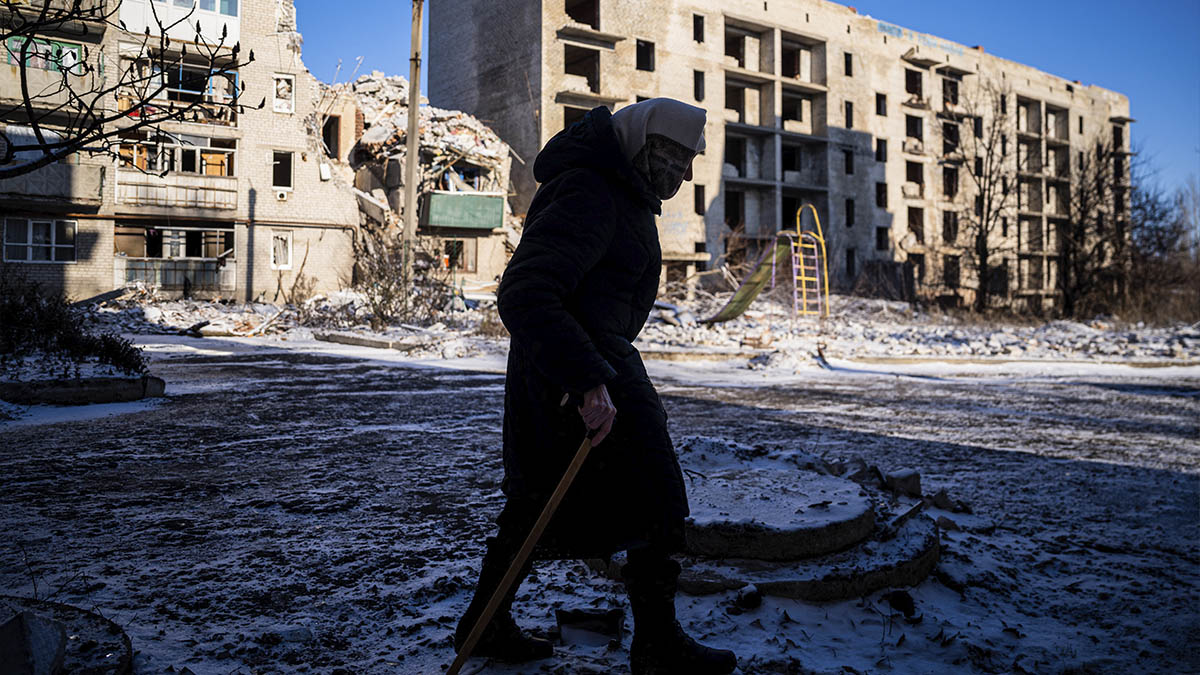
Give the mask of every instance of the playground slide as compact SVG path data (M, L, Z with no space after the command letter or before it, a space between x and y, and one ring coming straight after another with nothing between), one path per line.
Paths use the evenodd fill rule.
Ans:
M773 270L778 279L783 280L793 273L791 262L792 249L791 245L792 239L789 235L780 233L772 246L765 250L752 271L742 282L730 300L715 314L709 318L701 319L699 323L714 323L727 321L735 318L743 313L771 279Z

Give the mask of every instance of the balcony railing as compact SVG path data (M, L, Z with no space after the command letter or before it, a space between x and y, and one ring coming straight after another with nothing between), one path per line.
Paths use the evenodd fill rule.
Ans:
M123 95L118 97L118 110L131 118L136 119L151 115L160 117L186 110L178 120L184 122L230 126L237 126L237 113L232 107L212 102L201 102L193 103L163 99L157 99L139 106L134 105L139 102L133 97Z
M903 152L911 154L924 154L924 148L923 143L920 139L912 138L906 138L902 145Z
M164 177L145 174L135 170L122 169L118 173L117 202L132 205L219 209L236 209L238 200L238 185L236 177L170 174Z
M225 291L235 290L237 277L236 270L236 263L228 260L191 258L172 259L150 258L141 258L116 256L114 266L115 281L121 284L140 282L164 289L182 289L186 285L194 290Z
M924 184L910 181L903 184L902 189L902 194L904 198L917 199L923 198Z
M107 167L87 164L59 164L51 164L29 173L0 181L0 195L5 198L41 202L51 202L92 206L97 206L101 204L105 176Z

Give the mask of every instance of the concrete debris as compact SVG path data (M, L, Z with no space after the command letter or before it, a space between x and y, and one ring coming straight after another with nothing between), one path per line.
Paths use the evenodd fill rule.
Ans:
M912 497L921 497L921 490L920 475L917 471L910 469L905 469L888 473L885 477L885 484L888 489L901 494Z
M13 616L0 627L0 665L5 673L16 675L52 675L62 669L67 637L65 627L61 623L27 611L23 611Z
M402 76L386 76L377 70L349 84L337 85L353 93L363 113L366 130L350 158L352 167L356 169L369 162L384 162L388 160L403 160L406 153L408 114L408 81ZM454 161L465 160L477 165L495 169L509 160L510 148L497 134L477 119L467 113L431 107L423 96L419 110L422 153L432 154L436 164L438 158L451 159L443 168Z

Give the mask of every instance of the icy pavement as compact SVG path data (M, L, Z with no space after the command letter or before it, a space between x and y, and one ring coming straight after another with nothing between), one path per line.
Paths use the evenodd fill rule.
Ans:
M169 381L166 402L126 414L65 421L26 414L19 423L1 424L0 594L37 595L95 610L123 625L138 651L137 672L252 673L282 672L435 673L451 662L450 631L469 594L483 539L499 507L502 356L486 352L472 359L409 359L397 352L312 342L295 335L287 340L145 336L153 372ZM703 437L752 449L728 461L751 469L780 465L761 458L806 452L829 460L860 458L885 470L917 468L927 495L941 489L972 506L973 514L933 510L959 528L943 532L943 555L933 578L910 590L917 611L907 619L881 592L853 601L812 603L766 597L757 609L735 607L733 594L680 598L682 617L700 639L737 650L742 673L1185 672L1200 670L1200 521L1200 367L1138 368L1091 363L866 364L830 357L827 369L807 358L794 367L750 371L743 362L652 362L676 439ZM527 626L549 632L555 608L624 607L622 589L577 563L544 563L518 596L517 617ZM522 667L487 667L486 673L626 673L628 635L621 646L560 645L556 659ZM791 476L778 467L780 486Z

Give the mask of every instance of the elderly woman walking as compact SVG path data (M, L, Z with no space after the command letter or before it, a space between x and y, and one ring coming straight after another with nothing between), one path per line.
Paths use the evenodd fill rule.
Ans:
M595 558L626 550L628 562L622 569L635 623L630 660L634 675L656 673L725 674L737 667L734 653L698 645L676 622L674 604L680 565L671 558L683 545L683 520L689 514L684 482L667 429L667 416L633 343L651 311L659 284L661 253L654 217L691 175L691 161L704 147L705 110L673 100L658 97L626 107L614 114L599 106L549 141L536 160L533 173L541 185L528 211L523 237L504 275L498 294L499 314L512 337L507 369L503 438L505 505L498 519L499 532L488 541L476 593L456 632L456 648L461 647L586 433L595 432L592 451L541 541L541 557ZM552 656L551 644L520 631L509 610L517 589L515 584L481 639L475 653L513 662ZM562 406L565 393L574 404Z

